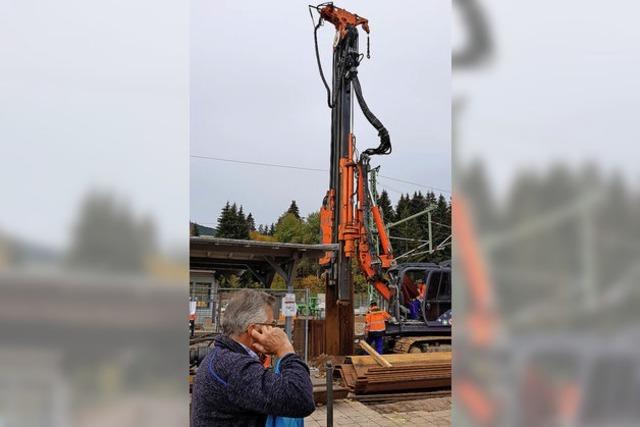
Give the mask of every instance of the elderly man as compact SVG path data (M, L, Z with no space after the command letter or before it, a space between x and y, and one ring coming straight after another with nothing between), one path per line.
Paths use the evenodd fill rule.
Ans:
M283 330L275 327L273 307L274 298L263 292L245 289L236 293L227 305L222 323L223 335L216 338L213 349L201 363L196 376L192 396L192 427L217 426L264 426L268 415L291 417L305 417L314 411L313 391L308 368L304 362L295 354L292 346ZM260 354L275 354L280 360L280 374L275 373L263 367L260 361Z

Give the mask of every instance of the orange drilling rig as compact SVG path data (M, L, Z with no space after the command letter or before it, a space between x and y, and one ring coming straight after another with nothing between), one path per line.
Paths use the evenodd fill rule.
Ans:
M377 169L370 166L371 156L391 154L392 148L389 132L369 108L364 98L358 75L359 66L365 55L359 51L359 26L368 35L370 31L368 19L328 3L308 7L314 24L315 53L321 78L327 93L327 102L331 112L331 145L329 189L324 198L320 213L322 243L339 244L340 250L336 253L329 252L319 262L326 270L326 302L325 351L329 354L352 354L354 330L352 262L356 262L366 279L387 303L387 308L395 318L387 327L388 344L400 351L418 350L426 345L441 341L439 337L446 336L450 343L451 277L449 265L439 265L427 263L416 263L409 265L396 265L382 214L378 206L375 186ZM379 143L376 147L368 148L358 154L352 125L355 97L365 118L378 131ZM336 30L333 52L332 78L330 87L323 72L318 46L317 32L325 21L333 24ZM430 302L424 297L421 302L421 316L417 318L408 315L409 300L418 298L412 278L419 277L432 289ZM449 321L443 324L436 319L447 312ZM369 57L369 37L365 56Z

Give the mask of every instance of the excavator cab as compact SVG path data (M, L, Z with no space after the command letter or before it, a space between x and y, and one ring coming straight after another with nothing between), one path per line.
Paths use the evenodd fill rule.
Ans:
M391 304L390 308L394 313L399 322L407 322L414 321L424 323L436 322L443 315L451 310L451 266L447 263L440 264L430 263L409 263L398 265L388 271L390 281L398 291Z
M398 265L388 270L389 285L394 291L393 296L389 303L389 311L395 317L394 321L388 322L385 333L387 347L395 353L445 351L450 351L451 345L451 267L449 263L436 264L432 263L407 263Z
M452 306L451 299L451 268L448 266L432 270L427 273L426 286L426 292L424 300L421 307L424 320L428 322L437 320L451 310Z

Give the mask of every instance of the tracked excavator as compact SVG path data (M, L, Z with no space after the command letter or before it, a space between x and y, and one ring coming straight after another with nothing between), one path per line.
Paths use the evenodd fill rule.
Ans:
M376 175L380 167L371 167L371 157L391 154L392 148L389 132L369 108L365 100L358 76L359 67L365 56L359 49L359 28L367 34L366 58L370 58L369 25L368 19L335 6L331 2L309 7L314 26L315 53L321 79L326 90L328 106L331 110L331 143L329 188L324 198L320 212L322 243L340 244L338 253L328 252L319 262L325 273L327 299L326 336L326 351L331 354L350 354L353 336L353 294L352 263L356 264L368 282L385 301L384 307L394 318L387 324L385 346L395 352L422 352L450 349L451 339L451 264L416 263L398 264L395 260L381 209L377 206ZM379 139L377 146L358 151L353 125L354 97L367 121L377 130ZM318 46L318 31L326 21L336 29L333 47L333 63L330 87L324 74Z

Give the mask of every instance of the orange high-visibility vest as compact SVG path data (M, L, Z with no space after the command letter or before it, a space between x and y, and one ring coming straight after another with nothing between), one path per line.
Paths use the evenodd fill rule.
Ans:
M264 368L270 368L272 363L272 359L270 355L265 355L262 364Z
M365 320L366 324L365 326L365 330L370 332L383 331L386 329L385 321L392 317L385 311L371 311L365 315Z
M418 285L419 292L419 296L423 299L425 298L426 294L426 285L423 283L422 283Z

